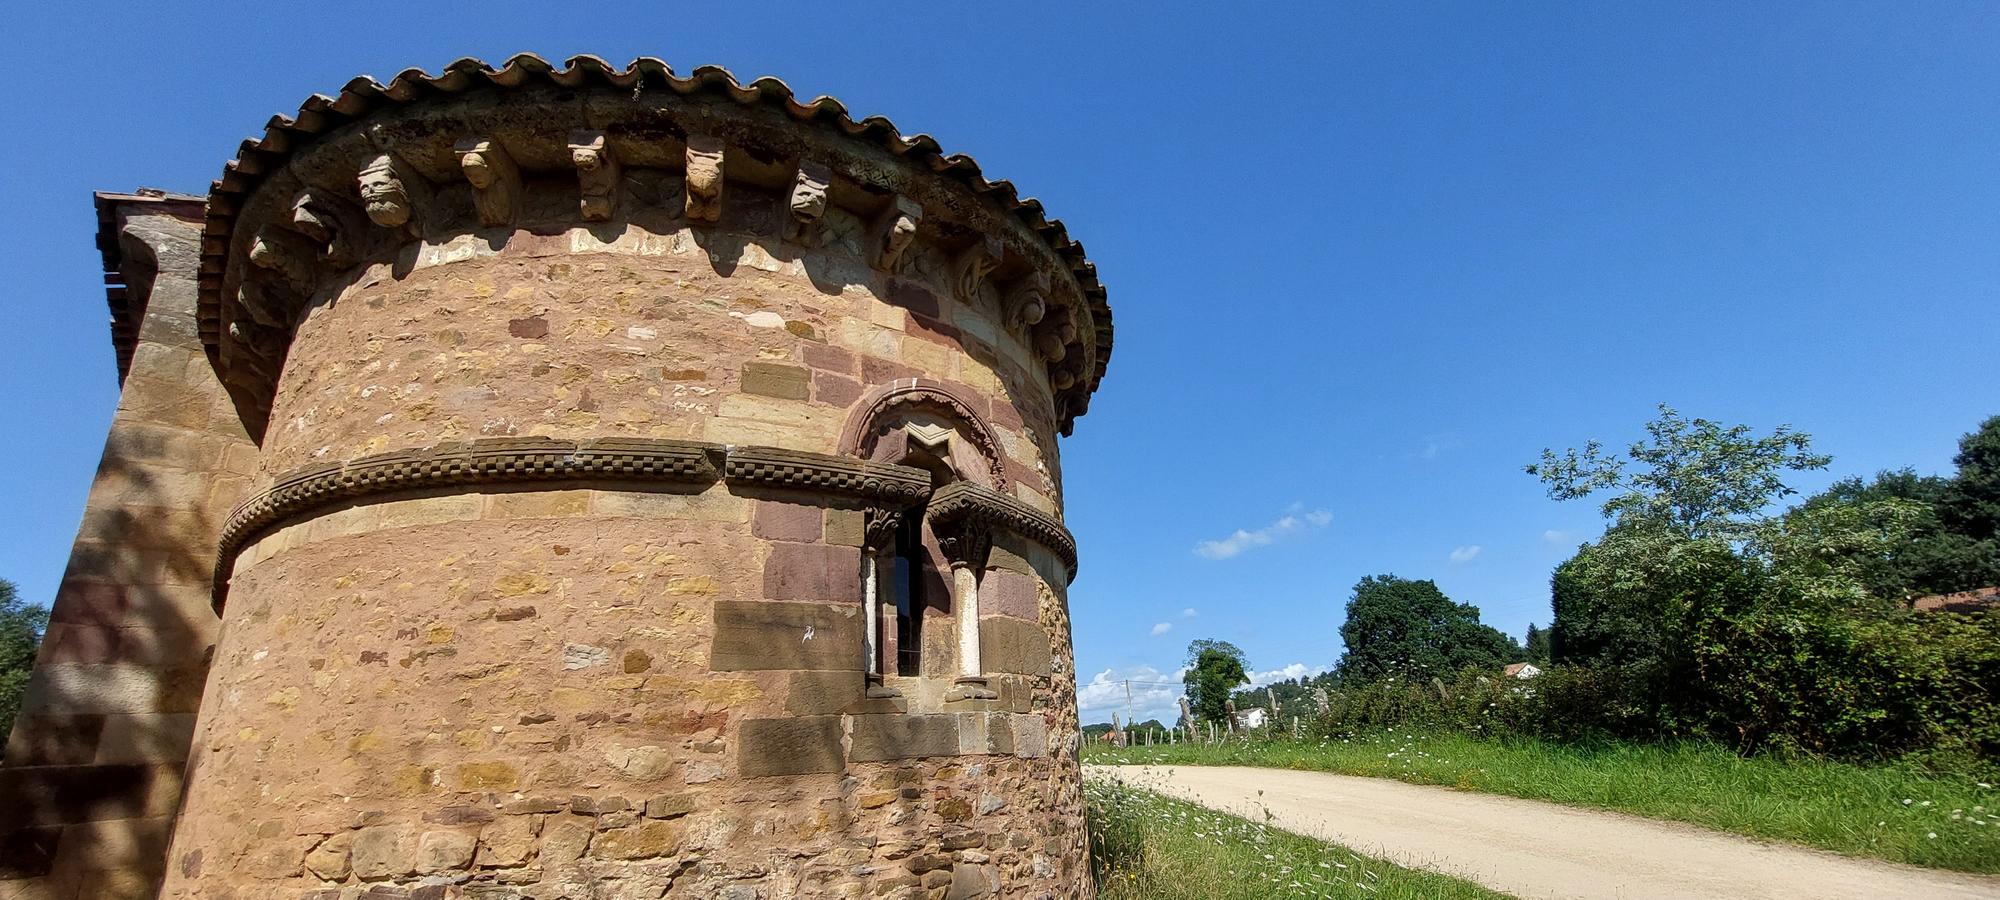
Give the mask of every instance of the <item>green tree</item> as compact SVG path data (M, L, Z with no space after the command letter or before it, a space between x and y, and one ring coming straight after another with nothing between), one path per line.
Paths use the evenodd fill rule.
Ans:
M1340 632L1346 649L1337 667L1342 678L1365 684L1391 677L1426 678L1452 675L1465 668L1497 669L1520 656L1520 649L1511 637L1479 622L1479 611L1474 605L1452 602L1432 581L1404 579L1393 575L1365 576L1355 585Z
M1623 460L1609 453L1595 440L1559 455L1549 448L1542 451L1540 462L1525 467L1526 472L1543 480L1551 497L1560 500L1579 499L1605 490L1613 493L1601 509L1613 523L1644 522L1692 539L1744 540L1772 502L1795 492L1781 480L1785 472L1824 469L1832 458L1810 451L1810 436L1781 425L1767 436L1755 436L1747 425L1724 426L1701 418L1688 420L1666 404L1659 404L1659 415L1646 426L1650 439L1629 445Z
M1242 651L1228 642L1203 639L1190 642L1186 661L1187 668L1183 678L1188 700L1196 718L1205 721L1222 721L1226 718L1227 701L1235 688L1248 682L1246 659Z
M1979 429L1962 437L1954 461L1957 473L1946 496L1939 503L1941 519L1952 531L1978 541L2000 541L2000 414L1984 421Z
M8 734L19 711L38 645L48 620L48 610L44 607L22 603L19 598L16 586L0 578L0 737Z
M1523 650L1527 660L1544 666L1549 664L1551 660L1550 632L1530 622L1524 643Z

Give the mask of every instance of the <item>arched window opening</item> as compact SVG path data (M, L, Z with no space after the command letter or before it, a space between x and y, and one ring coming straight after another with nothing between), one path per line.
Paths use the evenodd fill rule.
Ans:
M915 515L906 516L896 535L892 582L895 601L896 674L912 678L921 674L922 625L925 602L923 587L927 554L922 541L922 517Z

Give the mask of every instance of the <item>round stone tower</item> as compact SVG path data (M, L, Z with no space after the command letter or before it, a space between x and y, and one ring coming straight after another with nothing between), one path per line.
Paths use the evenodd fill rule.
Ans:
M529 56L351 83L245 143L209 196L201 272L202 341L260 449L260 490L227 521L215 591L224 622L201 708L165 898L500 898L1089 897L1081 812L1067 587L1076 571L1055 441L1085 409L1111 351L1111 315L1093 269L1059 224L966 158L765 78L744 86L711 67L684 77L648 58L622 70L585 56L559 67Z

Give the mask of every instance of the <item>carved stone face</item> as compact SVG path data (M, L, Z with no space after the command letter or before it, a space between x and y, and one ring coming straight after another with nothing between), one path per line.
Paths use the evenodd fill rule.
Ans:
M918 222L913 218L906 215L898 215L892 224L886 237L886 245L893 252L899 252L907 246L914 237L918 228Z
M485 157L476 151L464 155L461 160L461 167L469 183L481 190L490 188L495 180L495 174Z
M360 192L370 219L383 227L397 227L407 223L411 214L410 200L405 186L394 172L388 157L379 157L361 170L358 180Z

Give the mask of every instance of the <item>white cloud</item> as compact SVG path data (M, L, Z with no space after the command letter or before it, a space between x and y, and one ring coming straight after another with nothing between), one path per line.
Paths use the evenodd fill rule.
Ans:
M1249 673L1251 687L1262 687L1280 681L1286 681L1323 674L1330 670L1330 666L1308 666L1301 662L1295 662L1281 668L1265 671L1253 671Z
M1469 545L1455 548L1449 555L1450 563L1455 564L1462 564L1470 562L1481 554L1483 548L1479 545Z
M1199 614L1195 608L1186 608L1182 610L1181 615L1184 618L1191 618L1195 617Z
M1322 509L1306 511L1301 504L1294 503L1290 512L1265 527L1254 530L1239 529L1224 539L1200 541L1193 549L1196 554L1206 559L1219 560L1233 558L1248 549L1270 545L1283 536L1309 528L1319 528L1330 524L1332 517L1330 512Z
M1436 459L1443 448L1438 442L1433 441L1426 444L1425 447L1417 454L1421 459L1428 460Z
M1173 624L1170 622L1160 622L1151 627L1150 635L1156 637L1164 635L1173 630Z
M1114 711L1119 714L1122 721L1126 719L1128 707L1127 681L1130 689L1129 709L1142 721L1154 719L1170 724L1178 718L1177 700L1184 692L1179 672L1167 674L1149 665L1138 665L1121 670L1107 669L1098 673L1088 682L1079 684L1077 693L1080 716L1085 723L1106 722Z
M1567 531L1550 529L1544 532L1542 536L1543 540L1548 543L1554 545L1559 545L1566 544L1571 541L1571 533Z

